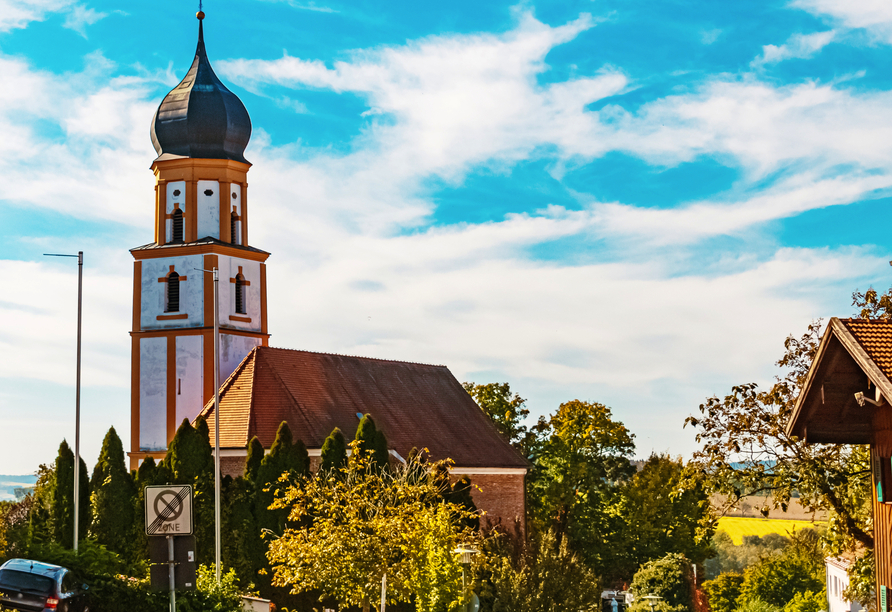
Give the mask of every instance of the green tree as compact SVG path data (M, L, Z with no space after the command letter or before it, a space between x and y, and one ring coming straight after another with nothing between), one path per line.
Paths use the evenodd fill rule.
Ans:
M703 582L702 587L708 598L709 605L711 612L735 612L741 593L741 589L744 577L740 572L726 572L721 574L714 579Z
M361 452L369 454L372 457L375 464L383 468L389 466L389 455L386 438L381 430L378 429L371 415L367 414L362 417L357 428L355 439L359 442L358 448Z
M324 442L321 451L321 458L320 471L325 472L338 472L347 462L347 446L346 441L340 429L336 427L329 435Z
M826 607L827 597L826 591L822 590L820 591L809 591L796 593L784 608L784 612L818 612Z
M697 429L697 440L701 446L694 454L691 472L706 476L708 486L716 492L727 495L727 506L736 505L743 496L768 494L774 507L785 511L792 496L798 495L800 503L811 510L829 510L838 517L840 528L851 538L868 548L873 548L869 507L865 502L870 493L870 466L868 449L863 446L824 444L811 444L787 434L786 426L819 344L821 327L820 322L813 322L801 338L788 337L785 343L785 353L777 363L783 373L769 389L761 390L753 383L735 386L724 398L710 397L700 407L700 416L689 416L684 423Z
M97 542L110 550L129 559L137 552L133 550L134 508L135 491L131 476L126 467L122 443L113 426L106 434L98 460L94 467L92 480L91 503L93 520L90 532Z
M255 481L263 459L265 455L265 451L257 436L253 436L248 445L244 476L250 483Z
M568 538L558 539L554 531L550 530L542 534L534 533L519 555L514 555L507 551L494 551L493 560L482 559L482 563L490 565L491 579L491 593L483 594L493 612L556 612L560 610L587 611L599 611L601 606L601 581L570 548Z
M52 499L52 508L46 515L47 525L51 525L53 538L58 543L69 548L73 547L74 481L74 454L64 439L59 448L54 470L46 483L47 491ZM91 521L90 504L90 482L85 463L81 457L79 479L78 530L79 540L86 538ZM40 512L38 505L34 511Z
M663 612L690 612L693 608L693 573L690 561L681 554L671 553L661 558L644 564L635 575L629 590L635 595L635 602L631 608L632 612L643 612L651 610L649 602L643 598L649 595L653 595L661 598L657 607Z
M462 386L474 400L481 409L493 422L501 434L525 457L530 458L533 454L538 441L536 428L530 429L524 424L524 420L529 416L529 410L525 408L526 400L511 391L509 383L499 383L477 384L473 382L463 382Z
M625 482L636 472L629 459L634 450L633 436L621 422L613 420L610 409L602 404L575 400L560 405L558 411L550 417L543 427L542 443L534 458L535 466L528 488L528 496L534 527L541 531L555 529L559 537L571 537L571 547L582 554L589 566L609 584L629 579L635 568L630 567L621 538L623 533L623 519L617 509Z
M227 477L224 481L222 518L225 537L222 544L222 559L224 566L233 568L242 584L248 585L257 581L258 570L265 567L264 549L254 512L254 502L255 488L252 482L243 477L232 479Z
M389 603L412 601L420 612L448 612L463 600L460 559L453 551L459 544L478 545L479 534L461 525L466 511L459 506L442 501L439 488L432 478L418 478L431 467L412 461L391 470L380 470L367 454L358 451L359 441L352 441L353 452L337 478L328 472L287 489L275 503L275 507L289 510L289 526L283 535L270 543L269 556L275 573L274 584L291 587L293 593L316 591L337 600L342 607L367 605L379 597L382 578L387 575L387 599Z
M823 554L819 535L813 529L798 531L792 535L790 545L779 555L768 556L745 571L740 600L740 604L753 600L759 600L781 608L787 605L797 593L818 592L824 588L823 580L824 570Z
M715 521L711 509L708 493L703 485L691 479L683 480L684 466L681 458L673 459L667 455L652 454L642 467L623 488L619 505L623 523L623 549L630 559L630 566L635 567L669 553L683 554L694 563L702 563L712 552L711 540L714 530Z
M789 538L775 533L764 536L743 536L741 545L735 545L731 537L725 531L719 531L713 536L712 545L716 554L713 558L707 559L704 564L705 568L705 575L707 579L714 578L726 572L741 573L749 567L759 562L762 558L775 553L780 554L789 544Z

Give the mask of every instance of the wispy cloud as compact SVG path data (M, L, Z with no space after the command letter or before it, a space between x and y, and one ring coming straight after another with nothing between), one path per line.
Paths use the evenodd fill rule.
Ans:
M73 30L85 38L87 38L86 31L86 26L96 23L109 15L109 13L99 12L93 9L80 4L76 4L70 10L66 16L63 26Z
M808 34L794 34L782 45L763 45L763 53L751 63L755 67L776 63L789 59L803 59L810 58L835 39L837 33L833 30Z
M76 4L76 0L0 0L0 31L7 31L26 27L28 23L35 21L43 21L50 13L66 11Z

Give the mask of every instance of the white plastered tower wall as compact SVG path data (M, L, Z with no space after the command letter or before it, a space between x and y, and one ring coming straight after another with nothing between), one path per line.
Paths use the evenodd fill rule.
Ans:
M220 382L226 380L253 347L269 345L266 311L266 253L248 245L247 176L249 164L228 160L178 159L154 162L153 169L156 176L156 208L155 243L131 250L134 257L134 304L132 340L131 465L134 469L145 456L162 457L182 419L193 420L213 394L213 276L202 270L219 270ZM175 272L176 296L175 311L170 304L171 276ZM173 215L182 214L181 236L175 236Z

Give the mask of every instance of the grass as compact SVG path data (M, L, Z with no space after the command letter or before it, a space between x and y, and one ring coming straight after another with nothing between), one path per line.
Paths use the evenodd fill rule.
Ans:
M718 530L723 531L730 536L735 545L742 545L743 537L751 535L764 536L770 533L776 533L787 536L795 529L822 527L825 523L802 520L770 519L734 517L721 517L718 522Z

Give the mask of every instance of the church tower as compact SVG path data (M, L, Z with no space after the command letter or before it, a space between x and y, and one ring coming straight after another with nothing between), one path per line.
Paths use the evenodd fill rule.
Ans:
M152 121L151 138L158 156L151 167L156 179L154 242L130 250L134 258L131 417L131 468L148 456L161 458L182 419L194 419L214 394L213 287L212 274L201 271L219 268L220 382L224 382L253 347L268 345L266 302L266 252L249 246L247 173L251 165L243 156L251 134L251 122L244 104L216 76L207 57L203 36L204 13L199 12L198 44L192 65L181 82L163 99Z

